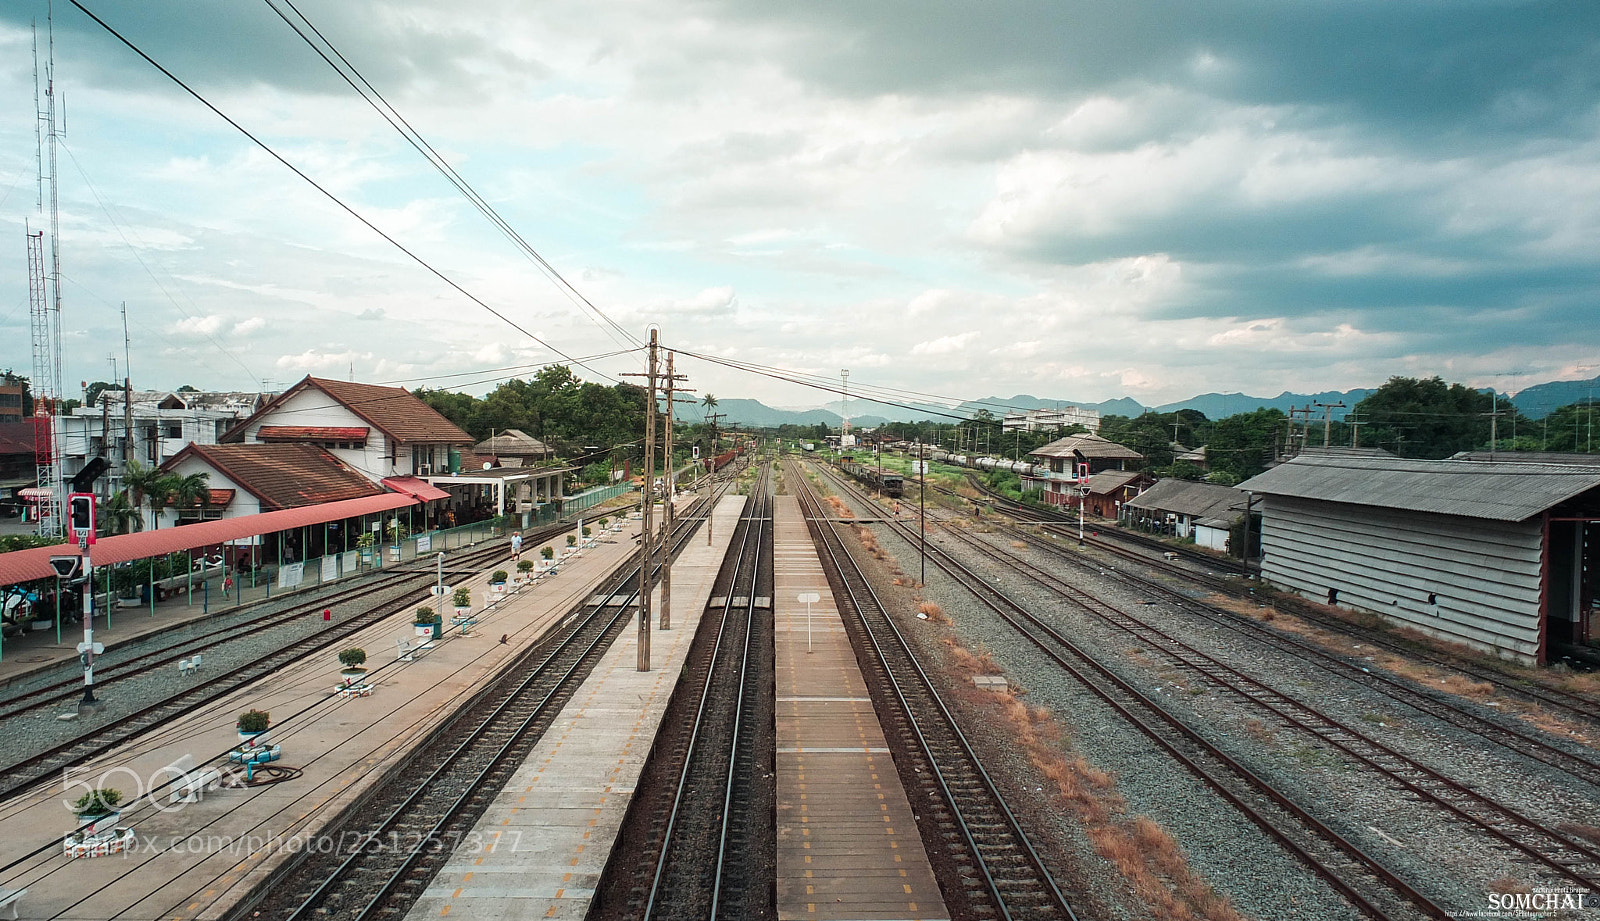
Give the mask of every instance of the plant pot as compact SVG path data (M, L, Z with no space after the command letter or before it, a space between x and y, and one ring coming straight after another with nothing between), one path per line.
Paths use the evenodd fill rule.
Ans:
M270 729L257 732L249 732L242 730L238 730L238 737L240 742L248 747L256 747L265 742L271 730Z
M114 829L117 821L120 817L120 810L110 811L111 812L93 813L78 813L77 818L79 825L77 831L80 835L89 836L105 833Z
M423 636L431 636L433 631L433 625L430 621L429 623L413 623L415 634L420 637Z
M353 684L363 679L366 673L367 669L361 666L343 667L340 673L346 685Z
M473 609L469 606L456 606L454 609L454 613L457 618L465 618L470 617Z

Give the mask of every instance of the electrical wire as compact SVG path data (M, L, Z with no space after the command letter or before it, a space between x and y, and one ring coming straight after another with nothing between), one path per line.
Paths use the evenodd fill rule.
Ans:
M644 344L641 340L609 317L580 292L512 227L394 107L303 12L290 0L263 0L267 5L360 96L383 118L512 243L571 301L582 310L586 308L591 319L619 345L624 344L611 334L613 330L637 347ZM282 3L316 36L316 41L278 6ZM330 51L338 63L329 57Z
M593 368L576 361L562 351L525 328L469 291L459 283L429 263L297 167L271 147L232 118L77 0L68 0L82 13L258 147L333 203L431 274L504 323L568 362L582 366L596 375L610 380L614 379Z

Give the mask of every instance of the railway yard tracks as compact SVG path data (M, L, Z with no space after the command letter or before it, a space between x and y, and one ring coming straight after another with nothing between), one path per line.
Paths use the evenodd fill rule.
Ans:
M772 898L773 774L774 758L772 666L772 479L768 465L761 466L732 541L737 550L725 559L697 636L630 807L625 828L602 877L590 918L696 918L759 919L776 917Z
M1067 900L1000 791L891 618L796 464L785 479L799 495L808 525L823 562L885 732L896 752L896 765L914 810L922 817L924 843L935 866L946 867L942 887L947 905L955 916L979 918L1077 918Z
M632 617L630 605L637 601L638 566L633 564L612 575L596 595L574 610L555 633L526 651L420 745L388 768L383 781L329 822L325 835L357 844L325 853L303 853L282 865L231 912L228 918L357 919L401 917L432 878L469 837L475 822L519 766ZM678 521L667 552L677 552L697 529L699 511L709 500L701 498Z
M955 528L945 528L950 538L1038 585L1161 656L1166 667L1187 672L1211 688L1259 710L1276 724L1308 735L1392 784L1544 867L1550 874L1586 889L1600 890L1600 849L1587 840L1547 826L1438 771L1432 770L1364 733L1225 664L1150 623L1114 607L1014 553ZM940 568L1038 649L1094 692L1320 874L1372 917L1407 911L1442 917L1443 909L1205 739L1201 734L1110 670L1051 625L934 543L929 554ZM1561 748L1385 678L1364 682L1457 725L1593 783L1597 765L1591 756ZM1373 679L1368 671L1296 640L1281 647L1352 677L1351 669L1362 672L1360 679ZM1082 566L1091 566L1075 554L1024 532L1007 530ZM1251 639L1277 634L1236 615L1226 625L1251 632ZM1244 808L1248 796L1270 800L1276 810ZM1167 598L1193 610L1194 600L1165 588ZM1273 812L1295 816L1299 831L1274 820ZM911 540L912 529L892 520L887 523ZM1327 860L1329 845L1341 852L1341 860ZM834 477L834 485L845 493L857 492ZM1207 766L1224 765L1231 779ZM1199 757L1180 749L1201 746ZM1307 830L1323 843L1306 841Z

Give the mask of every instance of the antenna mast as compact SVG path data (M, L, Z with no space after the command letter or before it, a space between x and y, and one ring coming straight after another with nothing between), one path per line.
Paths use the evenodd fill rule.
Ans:
M39 501L38 533L42 536L61 536L64 532L62 514L65 500L60 451L61 446L60 403L62 394L61 309L57 156L58 134L56 118L56 99L53 83L53 17L47 19L47 50L43 86L44 111L38 111L39 77L36 33L34 40L37 118L43 122L47 158L43 147L38 150L41 206L44 199L44 181L48 180L50 216L50 238L51 258L48 301L46 297L42 232L28 235L33 374L35 448L38 486L47 492Z

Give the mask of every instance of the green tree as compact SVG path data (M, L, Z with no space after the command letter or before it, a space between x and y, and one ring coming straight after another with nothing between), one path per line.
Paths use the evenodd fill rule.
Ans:
M1585 453L1600 451L1600 440L1595 437L1595 417L1600 414L1600 400L1586 400L1559 407L1537 422L1523 422L1516 449Z
M1508 399L1457 384L1447 384L1439 377L1416 379L1396 376L1358 403L1353 412L1364 426L1360 436L1361 444L1383 447L1405 457L1444 458L1461 451L1474 450L1487 446L1491 432L1491 413L1497 410L1508 415L1516 411Z
M173 475L171 500L175 507L182 510L198 507L202 509L209 507L211 499L209 484L209 474L205 472L198 472L185 476Z
M129 499L129 491L124 489L109 499L101 508L101 525L109 535L130 533L142 527L142 519L138 507Z

